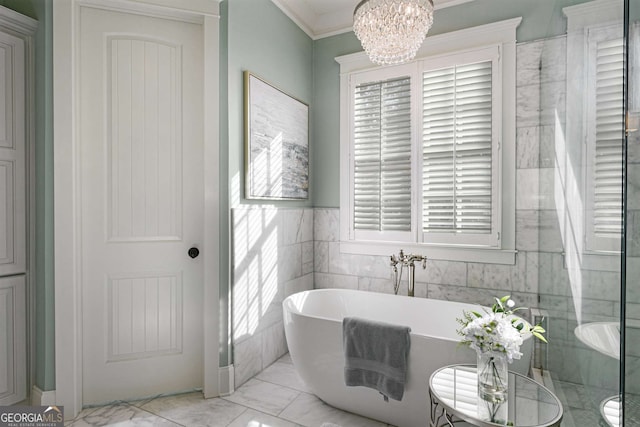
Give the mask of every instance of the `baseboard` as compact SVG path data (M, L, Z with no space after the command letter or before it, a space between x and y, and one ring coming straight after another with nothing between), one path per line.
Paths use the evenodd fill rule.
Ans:
M219 390L220 396L226 396L231 395L234 391L234 368L233 364L227 366L219 368Z
M43 391L34 385L32 389L31 396L31 406L49 406L56 405L56 390L47 391Z

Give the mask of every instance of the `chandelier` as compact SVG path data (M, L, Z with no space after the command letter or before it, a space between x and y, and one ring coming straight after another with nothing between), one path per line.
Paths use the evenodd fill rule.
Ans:
M356 37L360 40L365 51L373 62L382 65L399 64L410 60L414 58L433 22L433 0L362 0L356 7L354 11L354 22L353 26Z

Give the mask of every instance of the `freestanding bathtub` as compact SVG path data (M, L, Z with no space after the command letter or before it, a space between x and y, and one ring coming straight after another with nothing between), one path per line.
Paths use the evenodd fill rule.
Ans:
M296 371L313 393L329 405L400 427L423 427L428 425L428 413L430 406L428 392L428 381L434 371L443 366L456 363L476 363L475 351L459 345L460 337L455 331L460 327L455 318L461 317L464 310L481 310L477 305L351 290L324 289L301 292L290 296L282 303L287 343ZM363 387L347 387L344 383L344 358L342 342L342 319L348 315L411 327L411 344L407 380L403 401L385 400L376 390ZM510 365L509 369L526 375L529 371L533 341L529 336L521 347L523 357Z

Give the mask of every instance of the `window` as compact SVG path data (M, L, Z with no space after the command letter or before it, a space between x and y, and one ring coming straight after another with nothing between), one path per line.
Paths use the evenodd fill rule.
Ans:
M495 47L468 53L449 56L438 61L425 61L422 67L428 67L422 74L422 193L422 241L429 243L477 245L497 248L499 235L499 173L501 166L499 148L501 137L500 120L501 88L500 69L499 49Z
M394 231L410 231L411 225L411 113L410 77L400 77L383 81L362 83L355 86L353 123L354 193L353 225L355 230Z
M587 202L586 229L586 250L594 252L616 252L620 250L622 227L622 173L624 134L624 44L621 24L613 26L589 29L587 39L586 67L587 71L587 97L585 117L587 150L586 155L587 174L586 185Z
M343 252L390 254L400 247L425 253L432 258L485 262L514 263L515 245L515 30L520 18L500 23L428 38L418 60L405 65L362 69L363 60L354 55L337 59L341 64L341 239Z

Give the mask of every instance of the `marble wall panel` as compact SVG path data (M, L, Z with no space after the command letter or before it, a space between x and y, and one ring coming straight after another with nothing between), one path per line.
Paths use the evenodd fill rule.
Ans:
M540 144L541 140L540 136L541 130L540 126L530 126L526 127L518 127L516 134L516 167L519 169L534 169L540 167Z
M466 286L467 282L467 269L468 264L464 262L449 261L443 260L431 260L427 262L426 277L428 283L453 285L456 286Z
M541 64L540 79L541 83L552 82L565 82L567 73L566 66L566 37L562 36L554 38L548 39L537 43L545 43L541 53Z
M521 210L539 210L540 190L540 169L517 169L516 174L517 185L516 202L516 209Z
M539 243L539 211L533 210L516 210L516 249L526 251L538 251Z
M317 289L330 289L334 288L341 289L350 289L357 290L359 287L359 277L351 275L346 275L322 273L314 273L314 287Z
M556 139L556 126L539 126L538 128L540 153L539 154L539 168L555 168L560 162L556 153L556 146L560 145ZM561 133L561 127L557 130Z
M516 83L518 87L541 83L541 60L544 47L544 43L539 41L535 41L533 42L522 43L517 46L516 69Z
M292 209L254 206L232 209L232 244L233 248L232 267L232 310L235 382L238 387L287 352L282 315L282 302L285 297L294 293L313 288L314 254L314 209Z

